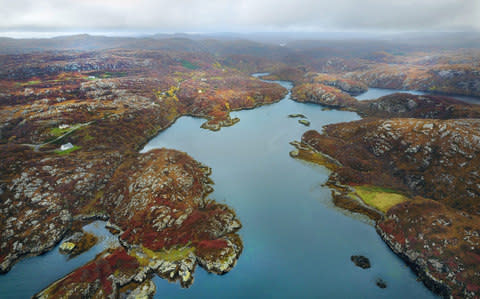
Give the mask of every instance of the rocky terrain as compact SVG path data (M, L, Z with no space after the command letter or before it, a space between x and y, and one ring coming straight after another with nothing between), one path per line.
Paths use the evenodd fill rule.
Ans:
M332 49L328 48L329 42L325 42L325 48L318 47L314 50L306 48L318 46L313 41L311 45L305 46L304 52L297 51L281 62L290 61L289 65L279 64L267 68L272 71L268 79L292 81L296 86L308 83L317 83L331 86L353 95L364 92L368 87L407 90L416 90L442 94L451 94L480 97L480 65L478 48L470 49L458 49L445 51L444 49L431 49L418 51L408 47L401 51L395 49L374 51L374 46L363 48L357 52L354 46L348 50Z
M294 87L292 90L292 97L295 101L304 102L309 102L323 105L328 107L335 108L344 108L352 106L358 101L350 95L334 87L318 83L306 83Z
M393 251L408 263L426 284L430 288L444 297L452 296L456 298L477 298L480 290L480 229L479 225L480 221L478 216L460 212L436 201L416 197L414 200L396 206L389 210L385 218L377 224L377 231Z
M361 82L344 78L344 77L332 75L333 74L317 73L306 73L306 80L312 83L317 83L334 87L353 96L358 95L367 91L369 86Z
M148 152L128 160L118 167L104 196L97 201L98 210L103 210L109 220L109 225L118 235L122 246L105 252L94 260L53 284L36 296L40 298L68 297L74 294L89 297L116 297L123 293L122 288L130 289L129 285L136 286L144 283L155 274L172 281L179 281L184 288L193 284L193 274L197 263L210 272L221 274L228 272L234 265L243 248L240 238L235 232L242 226L231 209L205 197L211 190L209 177L210 169L202 165L183 153L177 151L161 149Z
M444 96L420 95L415 95L407 93L397 93L370 100L359 101L345 92L335 87L328 86L318 83L303 83L293 88L292 93L292 99L302 102L309 102L318 104L332 108L354 111L364 116L387 118L397 117L406 118L422 118L445 119L472 118L480 118L480 106L476 105L468 104L452 98Z
M479 290L480 276L477 257L480 243L477 243L480 187L480 177L477 172L480 161L480 119L419 119L409 118L375 119L368 118L360 121L326 126L322 134L315 131L308 131L302 137L302 143L296 146L301 150L294 156L324 165L333 170L328 183L333 188L334 202L345 208L368 215L377 221L377 230L390 247L411 265L428 287L444 296L476 298ZM364 188L376 194L383 201L394 200L400 193L404 197L399 204L393 204L382 213L379 205L361 192ZM367 188L363 186L377 186Z
M376 64L369 67L368 70L349 73L344 75L348 78L360 81L371 87L396 89L407 90L415 90L426 91L445 94L458 94L470 96L480 96L480 70L478 66L474 66L467 64L437 64L431 65L427 62L418 62L415 64L398 64L394 63L388 64Z
M440 201L452 207L476 214L480 213L477 201L480 192L479 177L475 170L480 162L478 158L480 150L480 119L447 120L431 119L366 119L359 121L326 126L323 134L313 131L306 132L302 138L302 142L334 158L343 165L336 172L340 183L373 185L401 190L412 195L419 195Z
M288 92L282 86L264 82L248 75L253 72L272 71L265 79L288 80L296 84L291 96L297 101L316 103L333 108L355 111L368 118L358 122L327 126L322 134L312 131L305 133L292 156L316 162L334 170L328 183L332 188L336 205L365 214L376 220L378 232L391 248L411 265L429 287L445 296L479 297L478 197L480 193L479 161L480 139L479 108L444 97L397 94L361 103L351 96L373 87L407 89L480 96L478 49L444 49L444 45L425 48L414 44L307 41L291 42L285 47L246 41L195 41L187 39L119 38L78 36L48 40L0 40L0 97L0 272L8 272L20 258L45 253L63 240L80 245L77 250L87 249L95 240L76 235L82 224L97 219L109 220L109 228L118 235L121 246L105 250L93 260L45 288L35 297L120 297L151 296L156 291L151 279L155 274L189 287L197 264L212 273L223 274L233 267L243 248L238 232L241 226L232 208L207 198L212 189L208 168L181 152L165 149L139 154L138 150L151 138L183 115L205 118L204 128L216 131L241 121L230 117L230 111L253 108L278 101Z
M480 106L476 105L472 105L444 96L416 95L405 93L396 93L373 100L365 101L357 101L351 108L364 116L368 116L386 118L396 117L409 118L455 119L464 118L480 118Z
M135 259L139 267L127 267L128 273L143 273L136 282L148 280L154 272L188 287L193 281L193 271L197 262L208 271L221 274L232 268L242 249L242 242L235 232L241 225L230 208L205 197L212 189L208 177L209 170L183 153L164 149L138 155L138 150L153 136L183 115L193 115L228 126L229 111L250 108L280 100L287 91L281 86L264 82L222 65L211 56L151 51L108 50L101 52L72 53L64 52L1 56L0 93L0 210L0 272L6 272L22 257L41 254L51 249L81 223L97 219L109 220L118 232L122 247L105 254L105 258L85 266L93 272L104 273L102 260L117 261ZM107 286L124 284L97 274L94 283L76 285L89 294L118 295L117 289ZM159 262L170 261L169 266L159 269ZM70 148L63 150L60 146L69 144ZM144 223L146 217L153 222Z

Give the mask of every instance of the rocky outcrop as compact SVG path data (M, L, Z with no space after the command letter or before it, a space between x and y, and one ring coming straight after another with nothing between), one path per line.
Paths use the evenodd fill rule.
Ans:
M392 208L384 219L377 223L377 231L392 250L409 264L427 286L435 292L445 297L466 298L478 298L480 290L480 225L480 219L476 216L461 213L435 201L418 198L416 200L404 203Z
M345 74L347 78L360 81L371 87L395 89L408 90L416 90L448 94L455 94L471 96L480 96L480 72L477 67L472 65L458 64L441 64L430 66L407 64L375 64L368 68L368 70L363 70Z
M96 203L103 206L109 216L109 227L113 227L118 235L122 247L108 251L93 261L53 284L39 294L40 298L68 297L69 293L63 293L65 289L73 290L78 294L117 298L123 287L131 283L145 283L155 274L171 281L179 281L182 287L189 287L193 282L193 274L197 264L214 273L223 274L229 271L235 264L243 248L242 242L236 231L242 227L232 209L205 198L211 190L211 181L208 177L211 172L209 168L200 164L184 153L172 150L161 149L138 155L127 160L118 167L106 189L104 197ZM82 277L88 274L92 279L86 280ZM80 238L74 235L68 241Z
M356 266L361 268L363 269L367 269L371 267L370 262L370 260L364 256L354 255L352 257L351 255L351 260Z
M478 202L480 179L477 172L480 149L480 121L476 119L444 120L433 119L372 119L326 126L323 134L313 131L306 132L302 137L301 148L311 148L329 157L338 163L328 164L333 171L329 179L329 185L335 187L334 194L335 204L340 200L340 206L350 209L353 201L351 197L355 185L369 185L393 188L413 197L419 194L437 201L416 196L414 200L407 200L388 209L385 216L375 218L377 231L390 248L410 265L427 287L444 297L467 298L475 298L479 296L480 274L480 235ZM359 209L358 204L353 206L353 211L365 214L366 208ZM310 157L303 152L302 156Z
M45 289L32 297L35 298L71 298L76 296L83 298L115 298L119 293L119 289L124 286L135 281L136 274L140 266L137 260L131 256L121 247L105 251L97 256L94 260L77 269L63 278L55 282Z
M309 121L305 119L304 119L297 120L299 121L297 122L301 124L308 127L309 125L310 127L310 121Z
M59 248L60 252L68 255L69 257L73 257L87 251L91 248L98 242L98 238L92 234L87 232L81 231L82 232L77 232L64 240L61 244Z
M343 92L337 88L317 83L307 83L296 86L292 90L292 97L295 101L304 102L309 102L323 105L328 107L335 108L344 108L354 106L357 100L348 94Z
M232 118L231 119L229 115L226 119L222 120L214 119L216 120L211 120L207 121L201 125L201 128L206 129L213 131L218 131L223 127L227 127L232 126L240 121L239 117Z
M308 80L312 83L317 83L334 87L343 91L353 96L358 95L367 91L368 90L368 86L362 82L349 79L329 74L321 73L315 74L307 74Z
M387 288L387 284L383 279L379 278L378 278L375 283L376 283L376 284L379 288L383 289Z
M341 184L367 184L402 190L412 195L416 194L441 201L450 206L472 213L480 213L477 201L480 191L480 178L475 170L479 167L480 141L480 121L476 119L448 120L416 119L401 119L379 120L366 119L355 122L326 126L324 135L313 131L306 132L302 138L302 142L337 159L343 166L335 171Z
M396 117L447 119L470 118L480 118L480 107L477 105L471 105L448 97L423 95L414 95L406 93L396 93L369 101L360 101L355 104L355 110L361 114L367 116L387 118Z

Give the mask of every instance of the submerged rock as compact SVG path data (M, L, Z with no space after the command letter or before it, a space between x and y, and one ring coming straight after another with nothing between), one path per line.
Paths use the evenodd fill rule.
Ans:
M367 269L371 267L369 259L367 257L359 255L353 255L355 256L351 256L351 260L356 266L361 268L363 269Z
M379 278L376 280L376 284L379 288L383 289L387 287L387 284L383 279Z

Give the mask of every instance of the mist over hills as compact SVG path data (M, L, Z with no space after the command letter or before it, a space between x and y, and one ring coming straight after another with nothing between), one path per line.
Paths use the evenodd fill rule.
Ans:
M169 50L191 52L204 52L216 55L235 54L241 54L265 57L287 56L289 54L300 51L306 51L333 52L338 56L364 55L372 50L389 52L408 51L446 50L461 48L472 49L480 48L480 33L474 32L446 32L412 33L386 34L337 32L325 33L294 32L274 33L233 33L189 34L185 33L169 34L158 34L140 37L127 37L102 36L82 34L49 38L37 38L21 39L0 37L0 54L14 54L47 51L62 51L66 50L83 51L90 51L121 48L126 49Z

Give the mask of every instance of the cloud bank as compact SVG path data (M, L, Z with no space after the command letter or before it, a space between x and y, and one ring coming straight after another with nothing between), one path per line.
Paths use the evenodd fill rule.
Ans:
M109 31L129 30L163 32L248 31L373 31L480 30L480 0L474 0L334 0L191 0L139 0L135 1L119 0L0 0L0 31L65 31L69 30L86 31L98 30Z

